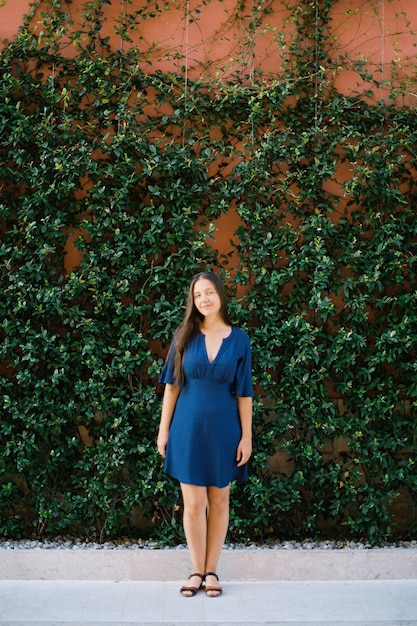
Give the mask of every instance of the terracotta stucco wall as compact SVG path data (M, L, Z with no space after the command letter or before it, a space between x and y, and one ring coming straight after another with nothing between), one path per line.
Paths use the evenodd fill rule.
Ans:
M206 5L199 0L190 0L179 5L168 0L158 5L167 9L140 22L140 26L131 33L133 44L138 46L148 56L149 68L153 70L174 71L186 66L191 75L201 76L203 72L214 73L219 71L225 73L240 67L246 72L260 69L277 75L280 71L280 49L276 42L283 32L289 42L292 36L291 27L283 0L271 0L272 13L262 18L262 27L257 29L255 37L251 28L253 3L246 3L241 10L237 8L241 3L236 0L214 0ZM400 74L415 63L415 34L417 30L417 13L412 3L401 0L341 0L333 6L329 44L333 49L335 59L346 54L352 59L365 57L382 78L388 80L393 69ZM22 16L30 10L30 0L5 0L5 4L0 7L0 41L13 38L22 22ZM110 6L105 7L107 22L105 28L114 48L127 46L115 32L114 26L124 9L132 11L148 4L140 0L134 0L132 4L126 4L121 0L113 0ZM337 85L343 91L359 88L357 74L347 69L337 75ZM69 5L63 4L64 10L70 10L75 30L80 22L80 12L85 0L75 0ZM72 54L69 46L66 54ZM367 89L369 85L361 85Z
M257 27L255 36L250 26L254 3L241 4L236 0L214 0L206 5L199 0L190 0L181 4L162 0L158 6L167 8L141 22L131 34L133 45L137 45L144 54L144 71L187 71L187 77L209 77L218 74L226 78L233 71L239 70L248 77L258 69L275 77L279 76L286 49L277 44L282 32L287 45L293 36L284 0L271 0L272 13L263 18L262 28ZM400 77L415 64L415 31L417 31L417 12L402 0L341 0L333 6L329 44L334 60L347 54L352 61L365 57L376 78L388 81L393 72ZM377 88L361 79L344 58L335 74L335 85L343 93L369 93L369 100L378 101L387 97L388 86ZM30 0L7 0L0 8L0 41L14 39L24 15L30 10ZM107 20L104 26L104 34L109 36L113 48L129 46L115 33L115 25L124 9L131 11L148 5L142 0L135 0L126 6L123 0L113 0L110 6L104 5ZM214 245L223 253L231 252L230 241L238 224L238 217L232 208L218 220ZM79 28L84 0L74 0L68 5L63 4L63 10L70 11L74 30ZM66 265L68 271L80 261L70 238L67 245ZM42 32L42 19L39 10L32 22L38 33ZM71 56L75 54L74 48L67 41L62 53ZM338 177L341 186L345 175L341 166ZM337 183L329 181L330 186Z

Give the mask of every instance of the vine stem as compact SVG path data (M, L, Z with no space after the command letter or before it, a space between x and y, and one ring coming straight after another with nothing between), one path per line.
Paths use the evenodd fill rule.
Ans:
M314 109L314 117L315 127L317 130L318 112L318 83L319 79L318 74L318 26L319 14L318 1L315 4L315 92L314 96L315 100Z
M385 88L384 82L385 70L385 0L381 0L381 58L381 67L382 89L382 94L384 94Z
M182 132L182 145L184 148L185 140L185 133L187 113L188 95L188 75L189 53L189 27L190 5L190 0L187 0L185 8L185 21L184 44L184 122Z

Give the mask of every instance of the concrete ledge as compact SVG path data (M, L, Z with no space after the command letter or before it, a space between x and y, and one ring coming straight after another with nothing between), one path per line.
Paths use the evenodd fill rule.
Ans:
M219 569L223 580L238 581L375 580L394 580L417 579L417 549L411 548L382 549L364 550L295 550L270 550L266 549L226 550L222 553ZM40 549L0 550L0 580L85 580L174 581L181 580L191 572L188 550L154 550Z

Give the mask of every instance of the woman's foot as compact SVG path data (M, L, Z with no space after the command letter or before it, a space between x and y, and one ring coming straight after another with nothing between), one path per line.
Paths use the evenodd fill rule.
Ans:
M199 573L194 573L189 576L188 580L188 584L181 587L180 592L184 597L190 597L194 596L201 587L202 587L204 579L204 575Z
M217 597L221 595L222 589L218 582L220 577L214 572L206 572L204 576L205 582L205 592L208 597Z

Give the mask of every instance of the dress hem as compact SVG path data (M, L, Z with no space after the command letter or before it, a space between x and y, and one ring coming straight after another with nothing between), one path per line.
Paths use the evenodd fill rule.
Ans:
M208 484L200 482L195 482L183 481L179 478L168 472L165 472L167 475L176 480L181 484L198 486L207 488L209 487L224 488L230 485L235 482L241 483L249 481L247 477L241 478L233 478L225 484L220 485L214 484Z

